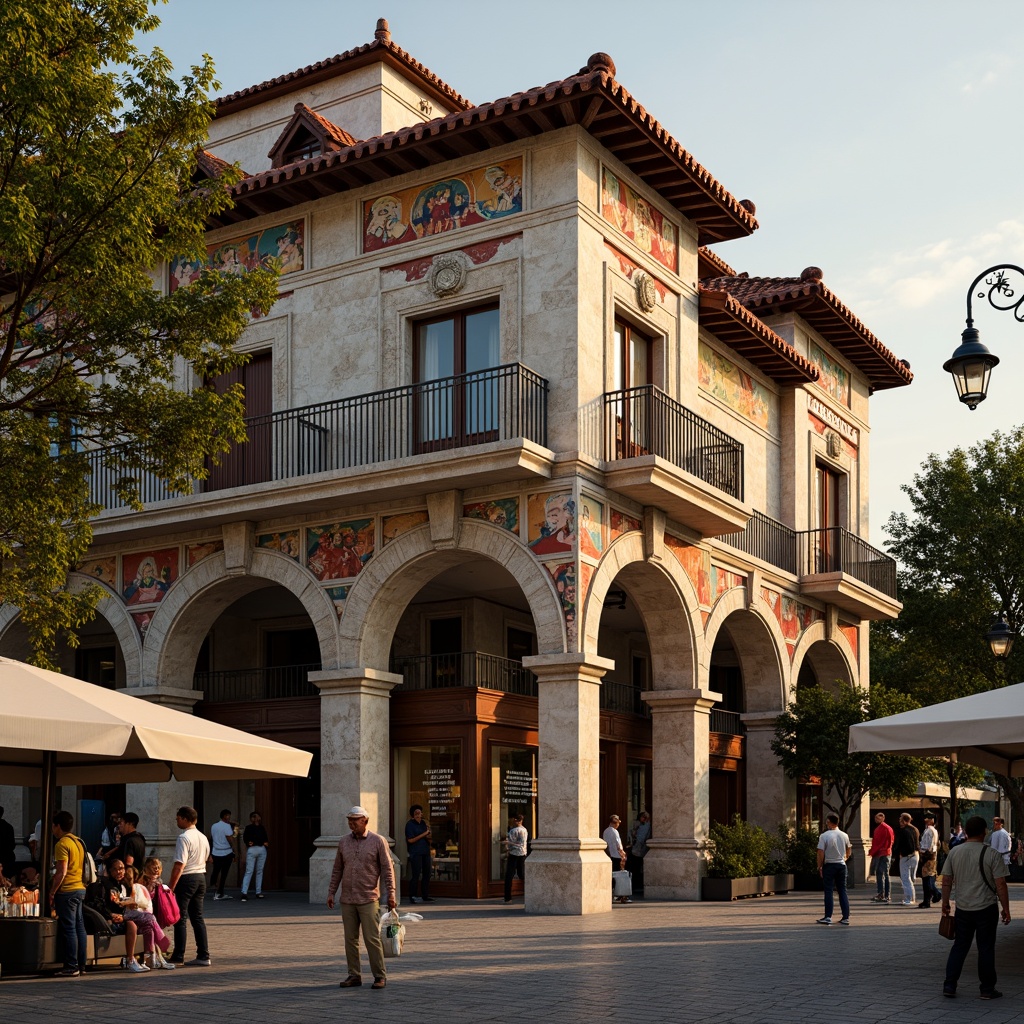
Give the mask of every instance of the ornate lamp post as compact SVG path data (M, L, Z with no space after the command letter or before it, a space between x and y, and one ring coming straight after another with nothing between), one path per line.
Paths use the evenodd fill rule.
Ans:
M1015 265L1005 264L993 266L981 273L971 284L967 293L967 307L966 328L963 332L961 344L943 365L943 369L952 374L959 399L973 411L986 397L991 369L1000 362L980 341L979 331L973 326L972 304L975 288L984 281L987 288L978 291L977 298L987 298L990 305L997 310L1012 311L1017 322L1024 322L1024 294L1018 297L1005 272L1012 271L1024 277L1024 269Z
M1006 621L1005 612L1000 612L990 629L985 635L994 656L998 659L1004 659L1008 658L1016 635L1011 629Z

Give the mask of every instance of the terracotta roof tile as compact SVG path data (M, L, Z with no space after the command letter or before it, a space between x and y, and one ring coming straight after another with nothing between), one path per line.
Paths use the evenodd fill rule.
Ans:
M336 125L304 104L297 104L296 109L301 108L306 117L313 121L321 127L328 138L340 147L354 145L358 140L342 128Z
M699 278L723 276L736 276L736 271L717 254L706 246L701 246L698 250L698 274Z
M197 169L201 176L211 179L219 178L225 170L230 169L233 165L207 150L198 150L196 155Z

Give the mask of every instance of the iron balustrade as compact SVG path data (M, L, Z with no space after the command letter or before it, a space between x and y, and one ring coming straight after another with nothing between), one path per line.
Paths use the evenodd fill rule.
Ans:
M319 670L321 666L317 663L277 667L252 668L196 673L193 678L194 689L203 690L206 703L284 699L318 696L319 691L308 679L309 672Z
M211 465L208 480L196 483L196 489L206 492L388 462L426 453L520 438L543 445L547 443L547 380L518 363L248 418L245 422L246 442L232 447L218 466ZM115 448L90 451L90 499L103 508L124 507L113 491L118 480L127 476L140 477L142 502L162 500L174 496L164 482L152 475L118 468Z
M797 571L797 532L783 524L755 510L745 529L741 532L721 536L719 540L723 543L795 575Z
M650 707L642 699L642 691L631 683L614 680L606 677L602 680L600 688L600 707L604 710L647 717L650 717Z
M710 712L709 732L727 735L741 736L746 733L739 713L715 707Z
M652 384L608 393L604 394L604 460L613 461L653 454L692 474L705 482L739 500L743 500L743 444L679 403Z
M455 687L475 687L496 690L506 693L537 697L537 676L516 661L475 651L467 651L458 653L392 658L392 671L403 676L403 682L396 687L396 691L424 690Z
M894 600L897 598L896 563L892 557L875 548L859 537L842 527L828 527L799 532L798 537L798 575L811 575L841 572L854 578Z

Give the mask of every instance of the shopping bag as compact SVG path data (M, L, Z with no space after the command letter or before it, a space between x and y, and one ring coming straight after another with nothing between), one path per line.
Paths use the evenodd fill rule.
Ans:
M160 882L156 887L153 896L153 912L161 928L167 928L172 926L180 920L180 911L175 897L171 890Z
M406 930L405 926L401 921L397 911L389 911L380 918L380 936L385 958L399 957L402 953Z
M940 917L938 930L940 935L945 938L951 940L955 939L955 918L954 914L946 915L945 914Z
M613 887L613 896L617 898L620 897L628 897L632 896L632 886L631 873L622 869L621 871L613 871L612 875Z

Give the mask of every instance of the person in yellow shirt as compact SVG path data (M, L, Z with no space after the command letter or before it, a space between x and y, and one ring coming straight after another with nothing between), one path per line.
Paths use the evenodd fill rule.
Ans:
M68 811L58 811L52 819L52 830L56 843L54 854L55 868L50 888L50 906L56 913L64 938L65 951L64 966L58 975L68 977L82 975L87 952L87 940L83 908L86 887L83 881L83 869L85 853L84 842L73 834L74 818Z

